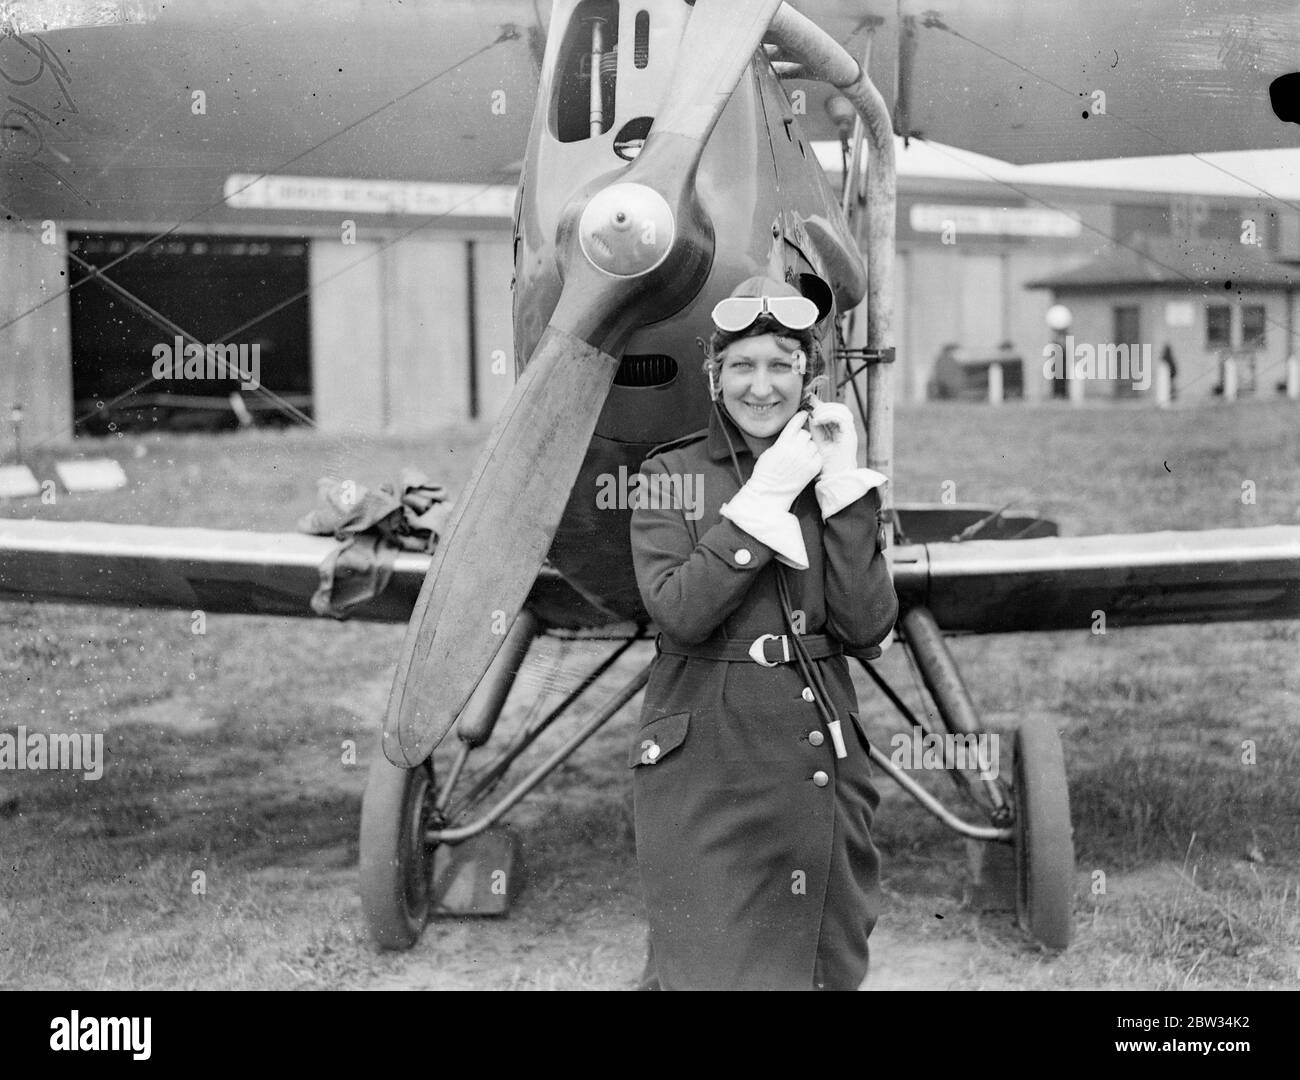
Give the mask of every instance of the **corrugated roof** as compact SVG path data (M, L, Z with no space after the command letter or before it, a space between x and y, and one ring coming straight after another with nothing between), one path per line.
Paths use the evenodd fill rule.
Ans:
M1075 268L1028 282L1025 287L1051 289L1154 286L1158 285L1221 286L1225 284L1275 287L1300 286L1300 265L1276 262L1259 248L1248 245L1205 242L1177 241L1161 238L1123 249Z

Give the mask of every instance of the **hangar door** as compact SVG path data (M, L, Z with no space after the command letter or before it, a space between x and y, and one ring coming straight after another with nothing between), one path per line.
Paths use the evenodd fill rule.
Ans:
M128 255L151 239L150 235L69 233L70 250L203 344L236 346L199 357L182 353L174 367L158 365L178 352L175 335L73 260L68 259L73 387L78 434L104 434L113 423L117 430L222 430L249 423L283 425L303 422L293 411L312 414L307 241L299 238L197 235L170 236ZM244 386L254 382L274 392L274 396Z

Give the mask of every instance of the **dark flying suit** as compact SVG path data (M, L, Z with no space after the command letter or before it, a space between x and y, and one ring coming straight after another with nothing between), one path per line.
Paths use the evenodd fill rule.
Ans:
M814 659L840 716L848 757L839 760L796 663L765 667L749 660L732 662L660 652L655 661L629 763L634 773L636 841L656 971L662 988L773 989L856 988L867 972L867 940L879 910L878 856L869 832L878 800L845 656ZM777 590L775 552L719 513L740 487L720 424L728 426L743 477L749 479L755 460L734 422L714 411L708 432L681 440L643 463L641 474L694 475L702 515L692 521L680 505L633 510L631 538L637 581L647 609L665 639L664 648L786 632ZM883 640L897 615L897 600L877 535L878 491L870 492L823 523L812 483L793 503L807 549L809 570L786 570L793 610L803 612L805 634L829 634L850 648L867 648Z

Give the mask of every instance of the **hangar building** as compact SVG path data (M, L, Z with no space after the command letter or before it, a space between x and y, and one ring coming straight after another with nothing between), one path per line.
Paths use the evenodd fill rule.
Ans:
M163 387L150 379L156 349L174 339L94 275L98 269L200 340L257 346L266 395L244 395L261 422L297 408L327 431L419 433L453 421L495 418L513 383L511 308L513 189L509 182L412 181L230 172L202 222L185 223L200 193L174 189L125 202L115 216L0 223L0 406L21 405L28 444L102 430L109 416L183 419L204 403L222 410L230 382ZM1242 392L1270 393L1296 343L1296 270L1300 257L1300 170L1278 165L1286 153L1213 155L1227 173L1190 157L1018 166L914 139L899 151L896 294L897 392L901 400L923 401L939 355L956 350L968 360L1019 357L1024 397L1038 401L1054 393L1042 370L1044 348L1055 339L1044 318L1049 305L1063 301L1075 314L1075 339L1172 345L1184 397L1212 396L1224 349L1245 358ZM817 144L828 171L839 170L839 146ZM1282 171L1260 177L1260 156ZM127 259L128 252L166 230L166 235ZM1089 389L1094 396L1124 392L1105 385Z

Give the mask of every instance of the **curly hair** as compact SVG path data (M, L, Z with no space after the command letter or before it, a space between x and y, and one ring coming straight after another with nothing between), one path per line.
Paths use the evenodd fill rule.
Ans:
M807 358L807 363L803 381L805 391L819 389L825 382L824 364L819 340L813 329L791 330L783 325L770 315L761 315L754 323L740 331L732 332L715 329L705 350L704 371L716 380L720 368L722 356L730 345L739 340L770 334L782 342L791 342L790 351L796 348L801 349Z

